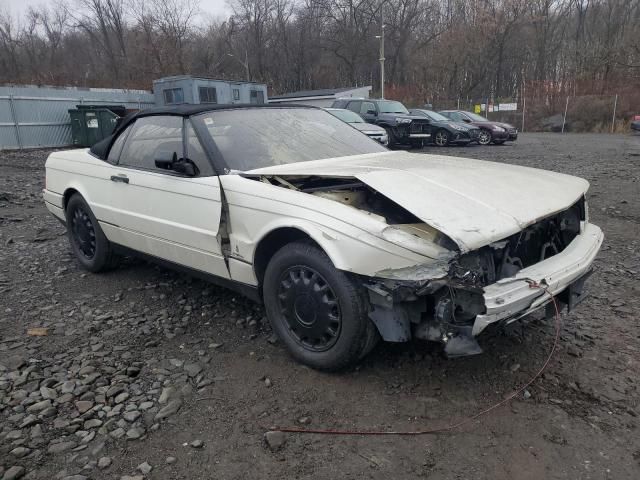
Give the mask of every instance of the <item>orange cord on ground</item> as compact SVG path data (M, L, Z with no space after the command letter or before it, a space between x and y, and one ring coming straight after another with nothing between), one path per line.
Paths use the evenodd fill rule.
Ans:
M532 280L527 280L531 288L537 288L542 290L548 294L554 306L555 312L555 323L556 329L554 342L550 352L547 358L537 373L527 382L512 392L505 398L499 402L463 420L441 427L412 431L357 430L337 429L321 429L290 427L275 427L268 430L289 433L319 434L330 435L351 435L374 436L390 435L403 436L412 436L441 433L451 431L462 427L472 422L498 408L504 405L521 393L535 381L544 372L551 360L554 354L558 344L561 330L561 320L559 307L552 293L544 286Z

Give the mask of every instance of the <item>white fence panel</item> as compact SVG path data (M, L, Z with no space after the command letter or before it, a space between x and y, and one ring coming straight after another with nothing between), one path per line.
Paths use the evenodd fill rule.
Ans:
M0 87L0 150L5 149L56 147L69 146L72 142L70 117L68 111L81 104L90 105L122 105L129 109L142 109L155 106L152 92L137 90L130 91L126 90L96 89L20 87Z

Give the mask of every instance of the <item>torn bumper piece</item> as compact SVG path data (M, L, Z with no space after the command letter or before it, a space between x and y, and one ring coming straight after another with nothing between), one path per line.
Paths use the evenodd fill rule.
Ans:
M485 313L477 316L473 325L472 334L477 337L488 325L500 321L514 321L542 307L551 301L549 294L543 290L531 287L529 281L533 280L539 284L545 285L549 292L555 296L559 294L590 272L594 260L601 246L604 236L600 228L587 222L583 232L579 235L560 253L527 268L520 270L515 276L502 279L484 288Z
M567 303L570 308L583 297L582 290L584 282L592 270L592 265L603 240L603 233L597 226L587 223L582 231L562 252L521 270L516 274L484 287L468 288L456 283L458 279L443 275L443 266L418 269L396 270L393 275L385 271L385 278L377 278L365 284L368 290L371 309L369 315L384 340L392 342L404 342L414 337L442 343L448 356L460 356L478 354L482 351L475 338L491 324L498 322L510 323L548 304L551 299L545 290L530 287L533 281L543 286L562 303ZM433 273L432 280L427 280L428 276ZM401 280L402 274L406 274L406 278Z

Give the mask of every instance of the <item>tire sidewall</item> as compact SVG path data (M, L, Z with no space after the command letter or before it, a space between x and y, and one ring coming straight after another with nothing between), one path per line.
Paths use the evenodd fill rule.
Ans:
M295 359L315 368L325 370L335 370L343 368L359 358L367 342L366 328L369 321L363 297L362 288L357 286L345 273L336 269L324 252L311 245L299 243L294 243L285 246L274 255L267 267L263 282L263 296L267 316L273 329ZM337 299L342 319L341 329L337 342L328 350L321 352L314 352L306 349L292 337L285 319L280 310L278 299L278 290L282 273L289 268L298 265L308 266L317 271L331 287Z
M388 143L387 147L389 148L393 147L397 145L397 140L392 128L387 126L383 126L387 133L388 139Z
M97 272L103 269L109 263L110 249L109 243L101 229L97 220L90 208L88 204L80 194L74 194L69 200L65 209L65 215L67 227L67 234L73 253L83 268L92 272ZM75 240L72 225L73 212L78 208L82 208L88 215L92 224L95 233L96 251L94 256L90 259L85 256L80 250Z

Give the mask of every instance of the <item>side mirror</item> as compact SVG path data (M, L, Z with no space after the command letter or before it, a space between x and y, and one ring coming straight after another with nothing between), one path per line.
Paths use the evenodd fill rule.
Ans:
M462 120L466 123L471 123L471 120L465 117L463 117Z
M164 151L160 151L156 153L155 162L156 167L168 170L172 170L174 165L177 161L177 153L175 152Z
M183 174L187 176L195 176L197 172L195 165L191 160L187 159L181 159L173 164L173 171Z
M377 114L376 110L367 110L367 114L370 115L378 116L377 115Z
M173 171L188 176L194 176L198 173L195 165L190 159L178 159L176 152L159 151L156 155L155 162L156 167L163 169Z

